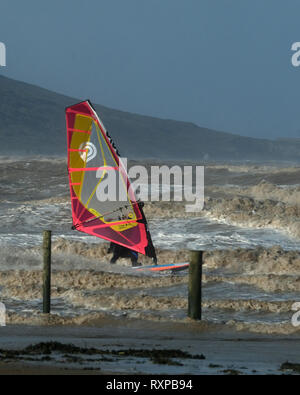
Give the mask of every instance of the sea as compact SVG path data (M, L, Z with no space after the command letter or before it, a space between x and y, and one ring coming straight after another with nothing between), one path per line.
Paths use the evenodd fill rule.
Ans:
M0 157L0 244L2 253L0 260L0 301L5 304L8 313L25 318L42 310L42 300L39 291L40 282L35 286L36 273L42 270L42 239L44 230L52 230L52 245L62 247L53 251L54 268L59 286L55 285L55 295L52 300L52 314L64 317L77 317L99 312L112 315L153 320L171 319L177 321L185 320L187 315L188 271L156 273L138 271L130 267L130 262L123 261L113 266L109 264L109 257L104 254L98 257L95 251L103 251L106 245L103 240L72 230L72 219L65 158L46 158L38 157L26 158ZM200 250L208 252L211 262L216 255L216 265L204 263L203 304L203 316L206 321L213 323L237 322L247 325L260 325L267 328L273 325L291 325L293 303L300 301L298 266L290 267L291 262L300 262L300 239L281 228L240 225L224 218L220 219L201 213L191 216L179 215L155 217L155 213L149 217L149 226L155 247L161 252L168 251L173 263L178 255L178 262L182 261L180 251ZM263 181L268 182L290 195L291 191L299 189L299 168L292 166L281 166L261 164L208 164L207 177L208 194L213 194L214 188L225 193L235 188L252 188ZM88 278L79 286L70 287L68 280L61 280L69 272L80 279L83 272L92 277L102 273L130 279L127 286L119 287L117 277L106 286L89 286ZM261 260L257 268L250 261L242 262L243 253L255 250L265 263L265 270L261 269ZM222 254L227 263L218 265ZM235 262L231 265L227 260L232 255ZM272 263L274 259L281 263L277 267ZM24 272L29 273L25 280L21 278ZM167 263L167 252L162 263ZM239 253L242 260L237 263ZM283 270L286 261L287 270ZM132 301L126 305L125 300ZM89 255L89 249L94 252Z

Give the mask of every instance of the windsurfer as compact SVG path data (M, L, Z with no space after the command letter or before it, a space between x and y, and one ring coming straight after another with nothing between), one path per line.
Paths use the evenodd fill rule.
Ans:
M137 201L125 168L121 162L115 145L110 137L92 105L88 100L66 107L67 140L68 152L68 170L72 209L73 225L72 229L112 242L110 250L113 254L111 263L115 263L119 257L129 257L133 265L138 265L138 252L153 259L153 264L157 263L156 254L143 210L143 202ZM124 182L120 184L127 197L126 202L122 199L120 203L120 207L116 208L116 203L102 200L98 195L105 189L104 176L109 171L116 175L120 173ZM101 169L101 178L98 173ZM122 243L121 247L118 243Z

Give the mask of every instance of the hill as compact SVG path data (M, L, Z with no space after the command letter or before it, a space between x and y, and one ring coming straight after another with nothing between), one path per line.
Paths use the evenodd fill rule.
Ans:
M191 123L162 119L125 112L112 109L99 105L94 106L117 145L121 154L131 159L152 158L160 159L213 160L251 160L255 161L278 160L300 160L300 144L295 144L295 141L283 140L274 141L270 140L245 137L200 127ZM86 98L76 99L59 94L40 87L0 76L0 133L3 137L0 146L0 155L65 155L66 151L65 121L64 108Z

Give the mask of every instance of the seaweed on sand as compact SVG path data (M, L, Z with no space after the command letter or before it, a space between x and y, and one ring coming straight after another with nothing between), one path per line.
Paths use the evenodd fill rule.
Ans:
M69 361L82 363L85 359L81 356L88 355L102 355L100 356L108 355L118 357L128 357L149 358L153 363L183 366L180 362L173 361L172 358L185 359L197 359L201 360L205 359L205 355L199 354L193 355L184 351L176 349L136 349L104 350L93 348L85 348L76 346L72 344L66 344L52 341L54 342L44 342L27 346L26 348L19 350L8 350L0 349L0 360L17 359L28 359L29 356L32 360L33 355L40 361L48 361L52 359L48 356L54 353L61 353L66 360ZM73 355L81 355L76 357ZM102 360L106 360L104 356ZM42 356L42 359L38 358Z
M288 362L283 363L280 368L281 372L282 371L290 370L297 373L300 373L300 364L298 363L293 363L286 361Z

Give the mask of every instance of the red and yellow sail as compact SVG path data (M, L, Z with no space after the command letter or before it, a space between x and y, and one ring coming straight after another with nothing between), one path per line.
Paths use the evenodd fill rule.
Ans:
M137 202L125 169L120 158L117 150L100 119L89 101L85 101L66 108L67 141L68 153L68 169L72 208L73 226L77 230L121 245L151 257L155 257L155 252L141 205ZM116 183L116 196L126 196L121 200L105 200L99 196L101 184L108 175L114 175L116 179L121 179L120 183Z

